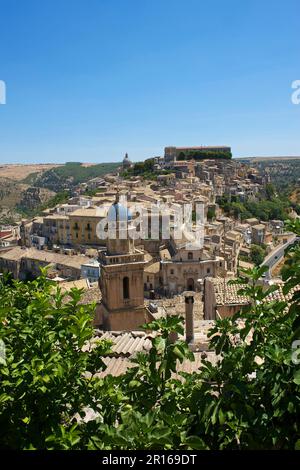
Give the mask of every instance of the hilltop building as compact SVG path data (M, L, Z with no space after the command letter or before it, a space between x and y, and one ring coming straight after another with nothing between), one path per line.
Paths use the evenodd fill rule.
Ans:
M231 156L231 147L227 146L209 146L187 147L179 147L171 146L169 147L165 147L164 153L164 157L165 163L180 160L184 160L188 159L189 155L194 155L193 159L201 159L201 157L206 158L211 158L207 155L219 154L220 158L224 155L224 156L230 154Z

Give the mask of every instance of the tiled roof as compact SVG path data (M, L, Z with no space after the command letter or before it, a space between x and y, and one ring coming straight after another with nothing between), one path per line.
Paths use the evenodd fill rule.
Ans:
M97 338L109 340L113 341L112 352L112 356L120 356L125 357L134 356L138 352L144 351L149 351L151 347L151 342L150 338L154 335L148 335L143 332L126 332L122 333L112 332L105 332L98 330L96 332Z
M107 367L105 371L102 371L95 375L101 378L109 375L118 376L124 374L130 368L135 366L135 364L131 362L129 358L119 357L107 357L103 359L103 360ZM177 372L172 374L173 378L180 379L181 377L180 372L189 373L198 372L200 367L203 361L202 354L204 353L194 353L195 361L188 360L184 360L183 363L177 362ZM212 352L206 352L206 360L210 361L211 363L215 364L217 360L217 356Z
M81 305L87 305L92 303L95 302L99 304L101 300L102 296L100 290L98 286L95 287L87 288L86 287L82 294L79 303ZM64 303L68 303L71 299L70 295L66 295L63 300ZM84 286L78 287L80 286L75 285L74 288L84 288Z
M98 286L97 287L93 287L84 291L83 293L80 301L79 304L84 305L88 304L93 302L100 303L102 296L101 292Z
M105 357L107 358L103 358L103 360L107 367L105 370L97 374L97 376L102 378L109 375L116 376L122 375L126 372L128 368L133 367L134 365L128 358L118 357Z
M75 211L69 214L70 219L71 218L76 217L88 217L86 218L94 217L98 218L99 217L105 217L107 210L107 208L105 208L105 211L103 208L87 207L89 208L82 209L78 209Z
M225 291L226 291L225 298L225 304L247 304L250 302L249 297L238 294L239 289L244 289L245 285L228 284L228 280L226 280L226 284ZM285 301L289 303L292 297L295 292L300 290L300 285L296 286L286 295L284 295L282 289L283 285L282 284L278 286L278 290L275 291L265 298L265 302L276 301ZM215 288L216 300L217 305L224 305L224 280L220 278L209 278L213 283Z
M279 285L279 289L270 294L269 295L265 300L269 302L274 301L280 302L278 301L286 301L288 304L289 305L291 300L293 296L296 292L300 291L300 285L298 285L291 289L289 293L285 295L283 292L282 287L283 289L283 284L281 285Z
M78 279L80 280L69 281L65 281L60 283L59 286L62 290L62 291L67 292L74 288L81 289L87 289L88 287L87 279Z
M1 258L12 260L19 260L22 258L26 258L38 261L49 263L55 263L75 268L80 268L81 264L83 264L87 261L87 257L81 255L77 255L71 256L44 250L39 250L35 248L26 248L16 247L11 250L5 253L1 253Z
M97 377L104 377L108 375L118 376L124 373L131 367L136 365L130 360L135 357L138 352L143 352L148 353L152 346L151 340L156 334L155 332L149 333L140 331L122 332L95 330L95 337L83 348L86 350L92 349L96 344L99 339L104 339L112 341L112 351L108 356L103 359L107 367L107 369L98 373ZM195 332L195 338L193 350L194 352L195 361L184 360L182 364L178 361L177 366L177 373L172 375L177 378L181 378L179 372L194 372L198 370L204 357L211 362L215 364L217 357L213 351L207 351L208 347L202 348L201 346L208 343L207 335L208 331L213 325L215 321L200 321L198 325L198 332ZM206 349L205 355L203 356L203 349ZM185 338L180 336L180 340Z
M216 302L217 305L232 304L236 305L237 304L246 304L250 303L248 297L238 294L238 291L246 286L228 284L228 280L226 280L225 289L224 289L224 280L221 278L209 278L213 283L215 288ZM225 297L224 295L224 291L225 290Z

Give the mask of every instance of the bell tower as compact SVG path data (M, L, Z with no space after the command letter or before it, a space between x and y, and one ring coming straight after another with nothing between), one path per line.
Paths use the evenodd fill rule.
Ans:
M108 223L108 237L106 250L99 252L99 258L101 270L99 282L99 286L102 294L102 301L101 306L103 327L108 330L133 330L140 329L141 325L149 321L147 311L144 305L144 282L143 278L144 270L144 252L135 248L133 239L130 236L130 225L131 215L126 206L121 204L117 195L116 200L109 210L107 215Z

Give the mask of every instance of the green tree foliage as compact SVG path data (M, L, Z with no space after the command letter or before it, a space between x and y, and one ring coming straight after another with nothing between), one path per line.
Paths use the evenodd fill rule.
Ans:
M235 196L222 196L217 199L219 206L223 209L226 214L233 216L236 218L240 216L242 220L253 217L263 221L267 221L275 219L284 220L288 219L289 215L289 208L293 206L287 197L272 196L271 188L268 189L269 197L263 192L259 195L256 200L248 199L244 201Z
M132 167L125 170L121 173L121 176L126 179L132 177L139 176L143 178L143 179L156 181L158 175L164 175L172 173L172 170L159 169L155 169L155 159L151 158L143 162L139 162L135 163Z
M207 219L210 220L214 219L216 214L215 213L215 208L209 208L207 212Z
M189 150L185 152L180 152L178 160L189 160L193 159L197 160L212 159L225 159L227 160L232 158L232 153L229 151L221 151L201 150Z
M186 158L185 153L181 151L178 155L177 160L180 161L184 161Z
M293 159L287 159L281 160L269 158L264 160L258 161L255 162L255 166L262 174L267 172L270 177L272 183L276 189L277 192L282 196L283 192L284 194L289 195L293 189L299 187L300 173L300 159L297 158ZM253 164L253 161L250 163Z
M266 186L265 190L266 196L268 200L272 200L272 199L276 194L275 186L271 183L268 183Z
M97 449L293 449L300 447L300 366L295 357L294 341L300 340L300 291L291 294L291 290L300 284L300 249L298 243L288 248L287 263L282 273L285 294L290 293L290 305L283 301L267 301L267 296L277 289L276 285L266 289L258 283L266 267L243 271L241 278L234 282L240 286L240 293L249 297L250 304L232 317L217 321L210 333L210 346L217 354L216 364L205 359L200 370L191 374L176 374L178 362L193 360L193 355L180 337L183 332L181 321L177 316L154 321L144 327L155 332L150 353L139 353L126 373L118 377L99 378L94 372L105 369L104 358L109 352L110 344L101 340L90 353L86 348L93 335L91 323L94 308L79 305L80 291L72 290L70 302L63 302L63 294L43 275L35 281L26 284L3 279L0 287L1 309L0 337L6 345L6 361L0 361L0 430L0 448ZM289 228L300 236L300 221L290 224ZM96 418L88 420L82 420L87 409L92 410ZM174 341L174 333L179 334L179 339Z
M157 176L157 175L154 169L155 160L151 158L149 159L148 159L143 162L138 162L134 164L131 168L129 168L121 173L122 176L126 178L138 176L140 176L146 179L152 180L156 180Z
M1 408L0 421L0 448L14 448L21 449L50 447L52 440L59 440L61 447L72 448L78 439L74 424L74 416L77 412L82 416L85 406L92 406L94 397L92 383L85 375L87 371L93 373L105 367L101 357L109 350L109 344L103 340L91 353L82 351L82 346L93 336L92 319L94 308L79 305L81 291L72 290L70 294L71 300L64 305L61 290L54 290L54 284L46 280L45 272L37 280L27 283L3 281L0 286L1 307L0 312L0 338L4 341L6 352L6 361L0 365L0 404Z
M45 209L50 208L52 208L59 204L62 204L67 203L70 198L70 194L69 191L65 190L58 193L54 196L49 199L48 200L48 201L40 205L34 209L29 209L25 207L18 205L16 207L19 212L25 217L33 217L37 216L42 213Z
M34 186L47 188L56 192L60 192L73 187L79 184L94 178L103 176L106 174L117 170L121 163L105 163L89 166L84 166L78 162L69 162L64 165L50 169L40 174L35 173L27 177L24 182L34 185Z
M266 252L265 248L264 247L260 245L252 244L250 250L250 254L251 260L254 264L258 266L261 265L264 260Z

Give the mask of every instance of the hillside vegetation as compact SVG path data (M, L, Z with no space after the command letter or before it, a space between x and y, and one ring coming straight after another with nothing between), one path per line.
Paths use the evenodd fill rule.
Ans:
M0 202L1 208L5 207L9 208L13 208L20 200L22 196L22 192L28 188L28 185L16 182L7 178L0 178Z
M162 169L156 170L155 167L155 160L152 158L146 160L143 162L136 162L132 167L125 170L121 172L121 176L126 179L133 177L139 176L146 180L157 180L157 176L165 174L172 173L172 170L160 170Z
M274 219L278 219L283 221L287 219L291 216L291 211L293 210L300 215L300 206L290 200L287 194L283 192L277 192L273 184L269 184L257 194L255 200L252 198L246 198L245 200L241 200L238 196L233 195L231 196L225 195L217 197L217 201L220 207L224 210L225 214L236 218L240 217L243 220L253 217L263 221L268 221Z
M28 176L24 181L25 182L34 186L46 188L56 192L62 191L66 189L70 189L81 183L82 183L94 178L103 176L108 173L113 172L120 166L120 163L105 163L89 166L85 166L80 163L74 162L69 162L62 166L54 168L42 173L35 173Z
M298 159L288 159L279 161L271 159L257 162L255 166L262 171L266 171L270 175L271 181L275 185L276 190L281 191L290 192L294 188L299 188L300 184L300 158Z
M39 206L45 205L49 199L53 197L55 193L45 188L33 188L26 184L6 178L0 178L0 223L7 224L18 222L22 217L39 208Z
M232 158L232 154L231 151L227 151L221 152L223 151L199 150L191 150L193 149L185 151L181 151L178 156L178 160L180 161L185 160L189 160L193 159L195 160L216 159L227 159L227 160Z
M104 163L96 165L86 165L74 162L71 162L64 165L56 166L45 171L46 165L44 166L43 171L39 170L38 165L30 167L39 171L27 175L28 168L24 168L20 165L18 176L19 177L15 179L0 177L0 223L13 223L18 221L23 217L30 217L36 215L49 206L53 206L58 203L67 201L69 196L69 192L79 184L87 181L96 177L100 177L116 170L120 165L120 163ZM20 179L21 170L27 174L26 178Z

